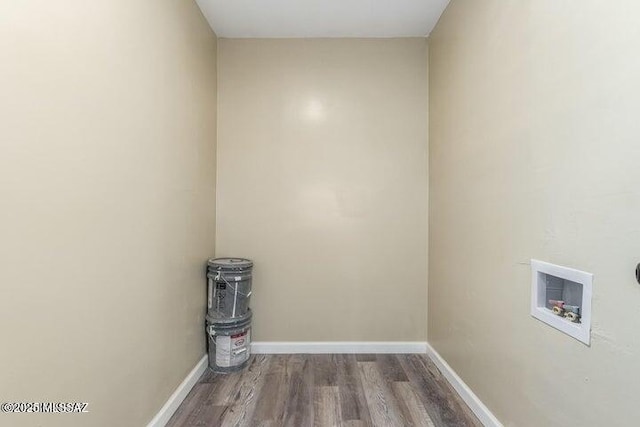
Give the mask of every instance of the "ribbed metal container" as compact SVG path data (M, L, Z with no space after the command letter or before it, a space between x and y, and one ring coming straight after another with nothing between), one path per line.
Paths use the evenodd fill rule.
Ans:
M228 373L238 371L242 369L247 365L250 354L251 328L251 319L252 315L249 309L244 317L239 319L218 319L207 316L207 325L206 329L208 340L209 367L216 373Z
M208 299L207 316L218 319L242 319L248 313L250 301L252 284L252 277L253 261L242 258L218 258L208 260L207 283L208 281Z

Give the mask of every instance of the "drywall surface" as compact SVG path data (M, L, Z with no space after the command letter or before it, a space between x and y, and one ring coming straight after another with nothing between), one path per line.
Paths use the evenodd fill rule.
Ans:
M427 136L427 43L425 39L361 40L357 39L253 40L219 39L219 78L217 256L247 256L255 261L254 291L251 304L255 314L252 338L258 341L424 341L426 334Z
M640 189L640 127L638 113L640 62L640 3L632 1L606 2L594 0L571 2L545 0L506 2L501 0L473 1L452 0L430 39L430 220L429 341L506 426L633 426L640 420L638 355L640 351L640 286L635 282L634 271L640 255ZM594 273L592 343L590 348L529 316L531 275L529 261L534 258Z
M194 2L149 1L53 2L30 0L0 4L0 214L0 394L3 402L89 402L87 414L0 414L0 426L142 426L147 424L204 353L203 331L205 290L203 277L205 258L214 254L216 103L216 40Z

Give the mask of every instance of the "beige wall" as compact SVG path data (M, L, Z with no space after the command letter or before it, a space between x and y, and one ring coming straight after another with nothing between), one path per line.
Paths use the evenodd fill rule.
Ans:
M423 39L365 40L219 40L219 92L217 256L245 256L256 260L252 305L255 312L253 338L259 341L424 341L426 336L427 134L427 42Z
M214 253L215 117L215 39L192 1L28 1L5 1L0 4L0 180L0 395L3 401L89 401L90 414L56 415L0 414L0 426L145 426L204 353L203 324L205 286L203 282L203 261Z
M631 1L612 2L536 0L509 2L501 0L469 1L453 0L430 38L430 223L429 340L506 426L633 426L640 420L638 355L640 351L640 288L633 275L640 253L640 192L640 130L638 112L640 63L639 2ZM588 347L529 316L531 257L592 272L594 279L592 347Z

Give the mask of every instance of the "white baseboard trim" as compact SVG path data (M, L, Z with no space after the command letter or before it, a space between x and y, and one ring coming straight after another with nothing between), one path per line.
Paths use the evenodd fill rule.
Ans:
M427 351L427 342L253 342L251 345L251 351L255 354L351 354L376 353L380 354L385 353L412 354L416 353L423 354Z
M146 427L164 427L198 381L207 368L208 364L208 357L206 354L195 366L169 398L160 410Z
M427 356L431 359L451 385L461 397L480 421L486 427L504 427L501 423L464 382L432 346L427 343L426 348Z

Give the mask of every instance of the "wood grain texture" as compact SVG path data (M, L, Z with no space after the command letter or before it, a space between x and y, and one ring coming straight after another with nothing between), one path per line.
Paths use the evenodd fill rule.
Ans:
M480 423L453 390L430 360L420 355L253 355L245 371L225 375L205 373L168 423L169 427L221 426L236 427L252 426L289 427L364 427L409 426L432 427L481 427Z
M341 421L340 396L338 386L320 386L314 388L314 403L313 407L315 412L314 426L317 427L332 426L336 426L340 425Z
M378 366L377 362L360 362L359 367L364 390L373 425L378 426L383 426L408 425L406 418L402 413Z
M436 427L446 426L473 427L481 427L480 423L472 414L470 410L450 386L434 364L424 356L418 355L408 355L399 360L422 403L431 417Z
M251 356L252 357L246 370L237 374L241 375L238 387L234 393L230 409L222 424L224 426L235 426L250 425L252 418L258 399L259 393L265 380L271 358L264 355Z
M287 427L308 426L314 424L314 380L312 364L308 357L300 355L290 355L287 365L286 378L288 389L285 401L284 411L280 419L282 423L278 424Z
M355 355L338 355L337 372L342 414L342 421L360 421L368 425L372 424L366 399Z
M401 409L410 423L411 426L424 427L435 427L435 426L425 407L421 403L409 382L397 382L392 385L393 392Z

